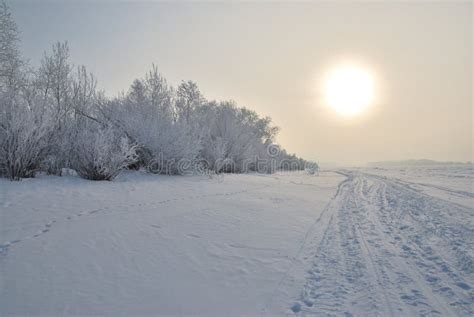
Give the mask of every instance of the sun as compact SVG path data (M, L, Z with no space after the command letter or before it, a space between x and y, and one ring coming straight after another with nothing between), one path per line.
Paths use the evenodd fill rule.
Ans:
M360 113L370 105L374 97L374 86L373 79L370 73L362 68L351 66L344 66L335 69L330 73L326 81L325 90L325 97L327 104L333 108L338 113L345 116L352 116Z

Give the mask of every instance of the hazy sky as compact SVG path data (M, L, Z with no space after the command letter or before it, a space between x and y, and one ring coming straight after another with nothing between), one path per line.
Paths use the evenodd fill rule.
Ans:
M324 162L358 163L368 161L419 158L466 161L473 160L472 63L472 4L468 2L381 2L233 3L181 3L89 1L8 1L14 16L21 30L23 53L35 65L55 41L69 41L73 63L86 65L99 78L99 86L111 95L128 88L133 79L143 76L154 62L171 84L176 85L183 79L195 80L207 99L231 99L264 115L270 115L281 130L277 140L288 150L304 157ZM349 61L369 70L375 77L375 101L367 111L354 118L340 117L326 105L321 95L322 77L342 61Z

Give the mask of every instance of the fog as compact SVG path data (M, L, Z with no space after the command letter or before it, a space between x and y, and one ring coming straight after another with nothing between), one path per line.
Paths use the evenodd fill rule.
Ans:
M69 41L72 60L77 64L85 64L98 78L100 87L112 95L128 89L132 80L143 75L154 63L173 86L187 79L195 80L207 99L231 99L264 115L270 116L281 129L277 140L288 150L309 159L344 164L355 164L373 161L423 158L446 161L467 161L473 159L472 66L472 4L468 2L448 3L384 3L326 3L322 2L293 4L253 3L164 3L108 2L11 1L9 5L22 34L22 50L33 65L37 65L44 52L56 41ZM374 101L366 111L351 117L340 116L327 106L321 93L325 74L343 62L355 63L374 74L375 92Z

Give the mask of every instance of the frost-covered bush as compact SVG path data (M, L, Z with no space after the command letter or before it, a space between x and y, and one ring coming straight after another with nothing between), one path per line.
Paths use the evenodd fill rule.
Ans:
M198 157L200 146L200 140L193 134L193 130L188 126L182 123L173 122L161 126L162 133L156 133L146 147L152 155L150 160L145 167L152 173L171 174L183 174L182 166L193 164Z
M71 147L70 160L71 167L83 178L93 180L113 180L119 173L123 169L136 161L136 146L132 144L126 137L120 135L111 127L98 127L90 128L80 130L75 133L74 139Z
M305 165L305 169L307 173L307 174L312 175L318 174L319 170L319 166L314 162L307 162L306 167Z
M0 105L2 111L0 113L0 165L3 170L3 174L12 180L17 180L28 177L33 177L35 172L39 170L41 162L46 156L49 150L49 140L52 134L52 125L49 119L42 113L18 105L14 108L6 109Z

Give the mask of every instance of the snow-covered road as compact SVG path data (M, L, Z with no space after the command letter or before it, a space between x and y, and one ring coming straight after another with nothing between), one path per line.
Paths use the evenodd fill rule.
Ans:
M51 315L86 314L128 315L132 314L267 315L306 314L360 316L417 316L422 315L465 316L474 315L474 200L472 186L472 170L465 171L451 183L434 175L425 175L422 180L404 177L400 172L367 169L330 171L314 176L296 173L269 175L227 175L222 178L192 177L168 177L126 172L115 182L91 182L72 177L46 177L14 183L0 181L0 315L41 313Z

